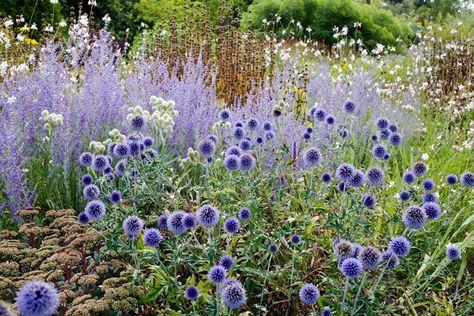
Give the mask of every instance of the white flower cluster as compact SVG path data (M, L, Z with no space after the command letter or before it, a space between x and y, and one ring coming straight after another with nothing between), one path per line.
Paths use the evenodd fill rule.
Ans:
M108 146L109 145L115 143L121 143L125 142L127 138L125 135L121 134L119 130L118 129L114 129L110 131L109 130L108 136L109 134L109 138L104 141L103 140L103 144Z
M96 154L100 153L106 150L106 146L102 143L100 142L92 141L91 143L90 141L89 148Z
M229 122L219 121L213 124L215 125L212 126L212 130L217 132L223 128L227 129L231 128L232 124Z
M52 132L53 128L57 126L62 126L63 124L63 115L61 114L49 113L49 111L45 109L41 112L41 116L39 119L44 122L44 126L43 124L44 129L48 131L48 132Z

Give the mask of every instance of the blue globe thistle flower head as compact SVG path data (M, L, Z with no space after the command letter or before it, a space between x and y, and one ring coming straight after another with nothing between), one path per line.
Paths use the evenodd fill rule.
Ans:
M362 195L362 202L364 205L366 207L370 209L374 208L376 204L376 198L372 195L369 193L367 193Z
M109 168L109 162L106 156L100 155L94 157L92 164L95 171L103 172L108 166Z
M403 176L403 180L408 184L412 184L415 180L416 179L415 175L411 172L405 172Z
M138 131L136 132L142 131L145 129L146 125L146 118L140 115L137 115L133 117L130 122L130 126L133 131Z
M166 214L161 214L158 219L158 228L164 230L168 229L167 223L168 219L168 215Z
M185 295L188 300L192 301L196 300L199 296L199 292L198 287L190 285L192 286L188 286L185 291Z
M268 132L265 134L265 138L268 140L270 140L274 138L274 133L272 132Z
M197 220L195 215L193 214L189 214L189 213L184 216L183 223L186 229L189 230L193 228L197 225Z
M103 170L103 173L106 175L111 175L112 173L112 168L109 166ZM113 177L112 178L113 180Z
M379 131L384 131L388 129L390 124L388 120L385 118L381 117L376 119L374 124L376 129Z
M387 155L384 155L383 159L385 160L389 160L390 159L390 155L389 154L385 154Z
M397 256L399 257L403 257L407 256L411 248L410 242L403 236L396 236L392 237L389 243L389 247L391 252Z
M240 140L244 138L245 134L244 129L243 131L242 127L238 127L233 131L233 135L236 140Z
M332 314L331 309L327 306L325 306L322 311L321 316L331 316Z
M333 116L327 116L326 121L327 124L329 125L333 125L335 122L335 120Z
M429 191L433 190L435 186L435 184L431 179L428 179L424 180L422 184L424 189L424 190Z
M327 116L327 114L326 110L322 108L319 108L314 111L313 118L317 120L317 121L324 122Z
M306 133L311 134L313 133L313 128L311 127L307 127L306 129Z
M374 142L376 142L378 139L377 135L373 134L372 136L371 134L371 140Z
M391 269L399 265L399 258L393 252L389 251L386 251L382 253L381 258L382 263L383 261L383 266L388 269Z
M149 147L151 147L153 145L154 141L152 137L148 136L143 138L143 142L144 146Z
M419 207L415 206L409 206L405 211L402 217L402 220L407 228L409 229L413 229L414 230L422 228L425 224L427 219L427 216L424 210Z
M89 222L89 218L85 212L82 212L78 215L77 220L81 225L87 225Z
M220 293L222 300L226 306L230 309L237 309L245 305L247 300L246 294L245 290L240 282L236 281L224 287Z
M328 183L331 182L332 178L331 174L326 172L327 173L323 173L321 177L321 181L324 183Z
M349 101L344 104L344 110L348 113L354 113L356 108L355 104L353 102Z
M113 155L115 157L120 160L123 159L127 158L130 154L131 148L130 150L130 146L126 143L119 143L121 144L116 144L116 146L114 146Z
M198 150L200 154L204 157L211 157L215 151L216 147L214 142L212 140L208 139L203 139L198 145Z
M81 183L85 186L92 184L93 182L92 176L88 174L85 174L81 179Z
M301 237L297 234L296 233L291 236L290 241L293 245L297 245L301 243L302 241Z
M224 230L229 234L233 234L237 233L240 227L240 223L238 219L235 217L231 217L227 219L226 219L224 223Z
M403 191L399 193L399 197L402 202L408 201L410 198L410 193L407 191Z
M366 171L365 178L367 182L370 186L379 186L383 184L384 178L385 177L384 172L380 169L375 167L371 167L373 168L370 168Z
M453 185L457 183L458 181L458 177L454 174L450 174L446 176L446 181L448 185Z
M224 281L219 284L218 293L219 296L222 296L222 293L225 287L235 284L240 284L240 283L237 279L233 278L226 278Z
M398 131L398 129L397 125L394 124L390 124L388 128L390 132L395 133L399 132Z
M211 228L215 226L219 220L220 214L220 213L218 209L210 205L203 205L197 212L197 218L199 225L205 228Z
M278 251L278 247L275 243L271 243L268 247L268 250L272 253L274 254L275 253Z
M141 142L136 141L132 140L129 140L127 143L130 149L130 155L133 156L138 156L141 152Z
M257 137L256 139L256 143L261 144L262 144L264 140L263 137Z
M379 264L381 260L381 255L379 251L375 248L371 246L363 247L357 257L360 261L362 263L363 269L368 270L372 270L376 269Z
M160 231L154 228L150 228L146 230L145 231L143 236L144 238L144 242L147 246L155 248L159 246L159 245L163 239L163 237Z
M240 219L245 220L249 219L251 215L250 209L245 207L240 209L239 214Z
M302 303L306 305L311 305L315 304L318 300L320 296L320 293L318 289L315 285L310 283L305 283L301 288L299 292L299 297Z
M258 128L259 124L258 120L254 118L250 119L247 123L247 127L251 130L256 130Z
M16 298L17 309L20 315L31 316L48 316L52 315L57 311L60 302L59 295L55 287L52 285L43 281L33 280L34 281L29 281L22 286L17 293Z
M122 160L118 162L115 167L115 172L117 176L121 176L125 171L126 165L126 160Z
M303 135L303 139L307 140L311 138L311 135L309 133L305 132Z
M317 109L316 107L313 107L309 110L308 115L309 116L311 117L314 118L314 114Z
M451 244L447 245L445 253L448 258L453 261L462 259L461 258L461 252L459 248L456 245Z
M362 250L364 248L358 243L353 243L354 251L354 255L351 257L357 258L357 257Z
M423 192L422 199L423 203L433 202L436 203L438 199L435 194L434 194L431 192L425 192L424 194Z
M256 166L256 161L254 157L252 155L245 153L246 154L242 154L240 158L240 169L244 171L248 171L252 169Z
M345 259L339 267L339 269L343 274L345 277L349 278L354 279L359 277L362 271L363 267L361 261L355 258L347 258L349 259Z
M336 171L336 178L342 181L349 182L353 178L355 171L355 169L353 165L351 164L344 163L340 165L339 166Z
M341 129L339 133L340 133L340 136L344 139L348 137L349 135L349 131L345 128L343 129Z
M319 163L321 159L321 153L315 148L309 148L303 155L303 159L304 163L307 168L311 168L317 166Z
M349 190L349 184L344 183L346 182L341 181L338 185L338 191L341 192L345 192Z
M247 151L251 149L252 145L250 141L251 140L245 139L244 139L239 142L239 148L244 151Z
M333 247L334 254L338 260L342 261L346 259L354 256L355 250L354 245L350 242L346 240L341 239L336 242L335 240Z
M243 128L241 127L243 127L243 123L241 121L237 121L234 125L234 127L238 128L237 127Z
M388 138L389 142L391 145L396 147L400 145L402 142L402 137L397 133L391 133Z
M86 186L85 186L83 190L83 195L86 199L90 200L94 200L98 198L100 194L100 189L95 184L91 184Z
M125 234L129 239L133 240L137 238L139 234L142 230L144 226L143 222L139 217L135 216L129 216L128 218L123 221L123 225L122 226Z
M349 183L351 187L361 187L364 183L364 174L360 170L356 170L352 178Z
M217 135L216 134L212 134L208 136L208 139L212 141L216 144L217 144L219 139Z
M187 231L187 230L184 224L184 220L186 213L185 213L181 211L175 211L168 216L167 220L167 224L168 230L170 230L173 234L178 235L182 234Z
M224 281L227 276L227 270L223 267L219 265L214 265L209 271L208 276L209 274L209 279L214 283L220 283Z
M376 144L372 149L372 155L376 158L382 159L387 153L387 150L385 146L381 144Z
M267 131L272 131L273 127L271 123L269 122L265 122L263 125L263 130L269 132Z
M224 160L224 164L225 168L229 171L235 171L239 169L240 167L240 159L238 156L234 155L227 155Z
M427 170L428 169L426 164L425 163L420 161L413 164L413 173L416 177L420 178L424 176L426 174Z
M219 112L219 119L222 121L226 122L230 120L230 112L227 110L224 109Z
M433 202L428 202L423 204L423 208L429 220L434 220L438 218L441 214L441 209L439 205L437 203Z
M86 167L92 166L93 158L94 158L92 154L89 152L85 152L80 155L79 160L78 160L80 165Z
M13 316L13 315L9 308L7 304L1 301L0 302L0 316Z
M231 155L240 156L242 153L242 149L241 151L240 147L236 146L231 146L233 147L228 148L226 152L226 155Z
M474 174L470 172L464 172L460 177L460 182L462 186L467 187L474 187Z
M221 266L227 271L231 270L233 268L234 262L233 258L229 256L225 256L220 259L219 264Z
M211 157L207 157L206 160L207 163L210 164L215 160Z
M101 219L102 219L105 214L106 210L105 206L101 201L95 200L96 201L92 201L88 202L85 208L85 212L88 217L90 221L97 221Z
M386 130L380 131L380 139L382 140L386 140L388 139L390 135L390 131L388 129Z

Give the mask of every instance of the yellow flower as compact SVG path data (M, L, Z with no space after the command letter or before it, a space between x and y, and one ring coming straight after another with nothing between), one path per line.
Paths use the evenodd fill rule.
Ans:
M21 30L19 31L24 32L29 32L30 30L31 29L27 26L25 26L19 29Z
M26 40L25 38L25 42L28 44L32 45L36 45L39 43L34 39L27 38Z

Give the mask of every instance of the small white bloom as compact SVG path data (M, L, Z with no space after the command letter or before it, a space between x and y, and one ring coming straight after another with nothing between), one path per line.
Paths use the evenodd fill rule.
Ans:
M50 3L53 4L57 4L60 2L57 0L50 0Z
M422 154L421 159L425 161L427 161L429 159L429 155L427 153L423 153L425 154Z

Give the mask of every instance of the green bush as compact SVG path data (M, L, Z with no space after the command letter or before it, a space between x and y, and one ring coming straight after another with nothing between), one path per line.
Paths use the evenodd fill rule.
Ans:
M341 27L349 26L349 36L362 39L366 47L370 49L379 43L396 47L401 50L401 45L395 40L399 37L405 42L409 42L412 36L412 32L406 23L393 15L390 11L371 5L350 0L256 0L249 8L249 12L244 17L243 21L253 28L262 30L264 26L262 20L274 21L277 14L282 19L276 25L277 34L281 34L282 29L289 26L298 33L295 23L291 23L292 20L300 22L304 28L308 27L312 29L311 35L313 39L323 41L328 44L333 44L338 40L333 35L333 26ZM362 26L356 30L352 27L356 22L360 22Z

